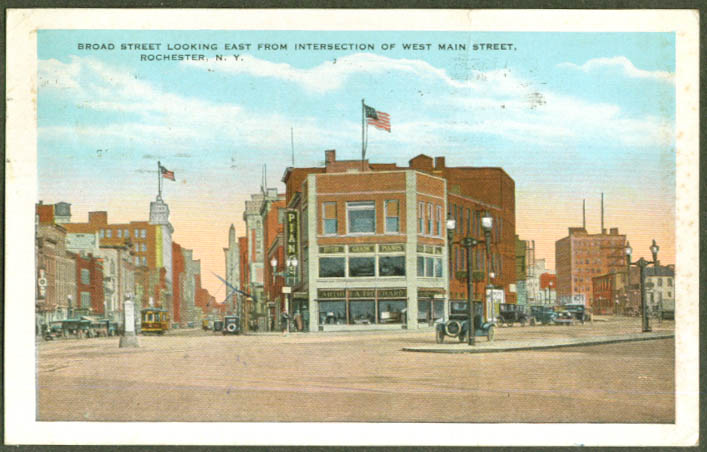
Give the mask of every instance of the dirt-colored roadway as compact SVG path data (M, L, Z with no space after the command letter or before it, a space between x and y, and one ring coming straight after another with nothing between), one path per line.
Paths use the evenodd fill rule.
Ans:
M297 334L287 336L229 336L186 329L160 337L140 337L140 349L118 349L118 338L42 342L39 346L38 420L138 421L303 421L434 422L568 422L673 423L675 417L674 340L661 340L546 350L483 354L434 354L402 352L404 346L434 342L433 331ZM609 320L570 327L558 326L499 328L495 340L517 340L524 337L607 335L640 331L638 319ZM672 329L672 322L654 326L654 330Z

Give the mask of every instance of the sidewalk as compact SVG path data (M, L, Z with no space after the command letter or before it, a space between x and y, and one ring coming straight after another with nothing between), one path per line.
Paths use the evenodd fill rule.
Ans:
M640 333L617 335L574 338L549 338L530 340L518 340L512 341L496 340L489 343L486 338L482 337L477 338L475 345L470 347L467 343L460 343L454 338L446 338L448 343L409 347L404 347L402 351L415 352L442 353L485 353L545 349L565 347L582 346L638 341L674 338L674 332L650 332L646 333Z

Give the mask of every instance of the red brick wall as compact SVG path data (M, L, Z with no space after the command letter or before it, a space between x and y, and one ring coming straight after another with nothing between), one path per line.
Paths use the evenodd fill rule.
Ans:
M172 307L173 317L172 321L176 323L181 323L181 309L182 303L181 280L180 276L185 272L185 263L180 244L172 241L172 269L173 273L172 278Z
M104 315L105 312L104 307L103 272L102 266L98 259L90 255L83 257L80 255L75 255L76 267L77 298L74 302L74 308L81 308L81 292L87 292L90 294L91 304L90 308L93 314ZM89 271L89 284L82 283L81 274L83 268Z

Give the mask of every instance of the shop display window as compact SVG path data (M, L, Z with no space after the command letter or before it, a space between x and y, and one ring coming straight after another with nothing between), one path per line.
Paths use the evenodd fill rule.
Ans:
M319 325L346 324L346 302L343 300L339 301L323 301L319 302Z
M358 300L349 302L349 324L375 324L375 300Z
M379 323L404 323L405 321L407 302L403 300L379 300Z

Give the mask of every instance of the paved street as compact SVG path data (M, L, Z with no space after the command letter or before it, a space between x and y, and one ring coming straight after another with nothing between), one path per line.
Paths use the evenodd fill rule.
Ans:
M402 347L434 343L434 331L293 334L289 335L229 336L196 330L175 330L162 337L140 337L140 349L118 349L118 338L42 342L39 346L39 420L142 421L326 421L419 422L674 422L674 339L543 350L519 351L476 355L402 352ZM496 341L511 341L527 338L581 337L640 332L640 319L611 319L586 325L498 328ZM672 330L673 322L654 323L654 331Z

